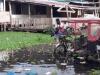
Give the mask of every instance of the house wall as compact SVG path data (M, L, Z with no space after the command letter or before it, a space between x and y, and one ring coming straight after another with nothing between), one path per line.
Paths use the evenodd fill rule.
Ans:
M9 31L11 28L29 29L34 29L32 30L37 29L44 29L52 25L51 14L51 8L49 6L45 5L31 3L21 2L14 2L14 1L12 2L6 1L6 3L5 7L6 11L3 11L3 1L0 0L1 1L0 4L0 9L2 6L2 9L1 8L2 12L0 12L0 31L6 31L7 28ZM10 25L9 30L7 27L8 27L9 23Z
M11 22L12 24L12 28L16 27L20 28L24 29L22 28L31 29L43 29L48 27L52 25L51 18L48 18L48 17L44 15L45 16L41 15L43 16L39 15L38 16L36 15L30 17L30 19L28 15L12 15L12 22Z
M52 14L51 15L52 9L52 8L48 6L47 7L47 17L51 18Z
M11 17L11 21L12 27L11 25L12 28L16 27L19 28L34 29L42 29L50 26L51 24L52 26L51 15L51 8L50 7L45 5L31 4L26 3L12 2L11 5L11 10L12 8L11 13L12 11Z

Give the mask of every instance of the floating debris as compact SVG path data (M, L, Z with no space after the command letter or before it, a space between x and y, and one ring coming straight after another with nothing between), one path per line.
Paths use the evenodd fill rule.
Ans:
M31 71L31 69L29 68L25 68L24 71Z
M11 71L9 71L8 70L7 75L15 75L15 72Z
M14 71L16 73L21 73L23 70L23 68L19 67L21 68L15 68Z
M26 73L25 75L38 75L38 73L33 69L27 72Z
M52 75L52 73L51 72L47 72L47 73L44 74L46 75Z

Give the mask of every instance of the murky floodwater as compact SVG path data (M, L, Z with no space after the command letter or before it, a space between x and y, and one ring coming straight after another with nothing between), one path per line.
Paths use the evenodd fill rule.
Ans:
M21 63L19 64L11 65L14 67L10 68L5 68L5 71L4 69L5 72L0 72L0 75L7 75L7 72L11 72L9 71L15 72L19 72L14 74L17 75L27 75L25 74L31 71L34 71L35 72L39 75L50 75L50 73L56 73L51 75L88 75L87 72L92 68L87 68L89 67L84 65L80 66L77 66L73 65L75 66L71 65L65 67L67 68L64 70L58 69L56 65L57 64L47 64L37 65L33 65L25 63Z

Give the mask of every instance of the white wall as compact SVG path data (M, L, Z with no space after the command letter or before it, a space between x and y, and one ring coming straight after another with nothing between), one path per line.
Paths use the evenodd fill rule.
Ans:
M9 12L0 12L0 23L6 22L10 22L10 16Z
M4 1L0 0L0 11L3 11L3 2Z

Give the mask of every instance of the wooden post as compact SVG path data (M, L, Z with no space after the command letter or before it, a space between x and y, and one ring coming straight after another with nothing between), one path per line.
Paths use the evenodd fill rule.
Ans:
M65 8L66 8L67 20L68 22L69 20L69 16L68 5L66 5Z
M6 5L5 7L6 1L4 0L3 3L3 10L5 13L6 9ZM2 24L5 25L3 27L3 31L6 31L6 24Z
M98 13L100 18L100 13L98 8ZM99 1L99 8L100 6L100 0Z
M71 11L69 14L69 18L71 18Z
M99 15L98 8L96 12L97 12L97 17L99 17Z
M6 22L4 25L4 29L2 30L6 31L6 24L7 26Z
M75 42L75 50L77 50L76 44L77 46L76 41L77 36L76 31L77 27L76 26L77 25L75 21L75 39L74 38Z
M97 13L96 4L94 0L93 1L95 5L94 4L95 10L95 15L97 18Z
M53 6L51 6L51 21L52 23L51 24L53 25Z
M91 36L91 23L89 21L88 26L87 34L88 32L88 38L92 37Z
M6 7L6 1L4 0L3 3L3 10L5 13Z
M65 5L66 12L67 18L67 22L69 27L69 16L68 5Z
M98 13L100 18L100 13L98 8ZM100 0L99 1L99 8L100 6Z
M3 31L3 24L1 24L1 31Z
M12 16L11 18L12 13L11 2L9 2L9 11L10 19L11 29L12 27Z
M31 12L30 5L31 7L30 3L28 7L29 17L29 24L27 25L30 25L31 23L30 24L31 20ZM30 26L28 26L28 27L29 27Z

